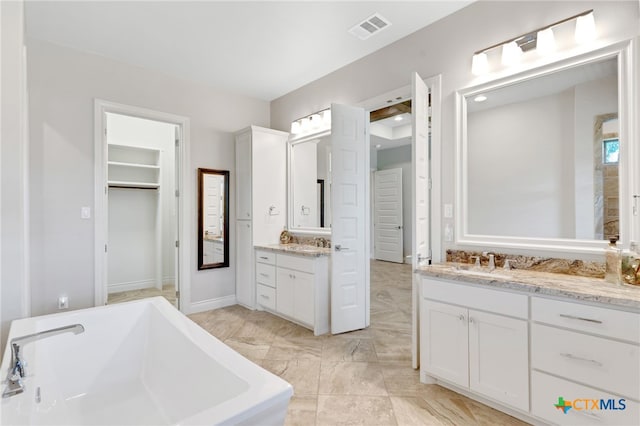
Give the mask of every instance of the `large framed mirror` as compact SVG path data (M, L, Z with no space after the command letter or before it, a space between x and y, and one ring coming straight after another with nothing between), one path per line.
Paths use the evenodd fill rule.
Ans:
M637 152L631 133L633 116L630 85L629 43L624 43L510 77L457 92L457 230L456 244L550 250L570 252L601 253L609 237L618 236L625 245L631 236L632 160L630 153Z
M307 232L317 234L331 234L331 135L330 131L324 132L289 141L288 157L289 205L289 230L303 233Z
M198 270L217 268L229 266L229 171L198 168Z

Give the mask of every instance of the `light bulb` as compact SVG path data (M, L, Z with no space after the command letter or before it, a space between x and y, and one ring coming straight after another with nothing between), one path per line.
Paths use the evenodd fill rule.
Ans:
M478 53L473 56L472 63L472 73L477 76L479 76L488 73L488 59L486 53L482 52L483 53Z
M502 46L502 64L508 66L514 65L518 63L523 52L516 42L512 40L512 42L507 43Z
M301 132L301 125L299 121L298 120L291 122L291 133L293 134L297 134Z
M586 15L578 17L576 22L575 37L576 42L580 43L584 43L595 39L595 24L593 12Z
M546 29L542 30L537 33L537 41L536 48L537 52L541 55L546 55L552 53L556 48L554 33L551 27Z

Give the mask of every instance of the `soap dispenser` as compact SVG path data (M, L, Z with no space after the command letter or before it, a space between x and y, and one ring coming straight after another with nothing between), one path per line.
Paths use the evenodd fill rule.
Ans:
M617 284L621 284L621 251L616 245L618 237L611 237L609 240L609 244L605 251L605 281L610 283Z

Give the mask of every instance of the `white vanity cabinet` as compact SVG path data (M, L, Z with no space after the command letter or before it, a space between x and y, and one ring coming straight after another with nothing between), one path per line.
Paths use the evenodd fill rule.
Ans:
M235 134L235 183L236 251L236 298L238 303L254 310L256 303L256 287L254 271L254 244L270 244L278 241L280 233L286 226L286 199L287 193L286 170L286 145L288 138L288 133L255 126L251 126Z
M636 313L537 297L531 297L531 320L532 414L554 423L629 425L640 425L640 323L640 315ZM555 408L549 401L560 396L569 401L578 399L605 400L609 409L602 409L598 400L598 410L592 409L591 402L578 402L576 406L565 413Z
M262 250L256 250L256 279L258 308L267 310L312 330L316 336L329 332L329 297L328 256L306 256L276 253Z
M433 378L443 385L535 424L582 425L640 425L640 312L635 308L619 307L615 304L590 304L582 301L580 291L573 297L565 296L569 285L560 286L558 291L549 284L529 287L512 282L504 284L491 279L486 285L476 278L469 284L457 277L451 278L423 276L420 289L420 345L421 379L426 382ZM560 399L573 405L565 411L557 407ZM597 291L592 288L584 290L584 296L593 298ZM593 282L594 287L604 284Z
M427 374L510 406L528 411L529 405L528 322L528 303L527 296L446 282L433 279L423 279L420 324L422 334L421 345L421 366Z

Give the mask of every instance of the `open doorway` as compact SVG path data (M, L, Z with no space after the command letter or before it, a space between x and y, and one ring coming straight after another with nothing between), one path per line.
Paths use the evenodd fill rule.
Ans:
M188 267L188 252L189 242L187 209L188 201L183 189L185 178L185 165L188 161L188 118L140 108L96 100L95 105L95 185L96 189L95 212L96 225L95 234L95 300L96 306L156 296L164 296L179 309L183 308L181 301L188 300Z
M372 242L372 259L400 263L411 262L411 238L412 226L411 222L412 132L411 100L400 100L394 104L370 111L371 168L372 168L371 190Z
M175 124L107 112L107 216L107 303L112 304L160 295L176 306L176 296L179 289L176 273L177 255L175 242L177 238L177 200L175 196L177 168L175 145L177 128Z

